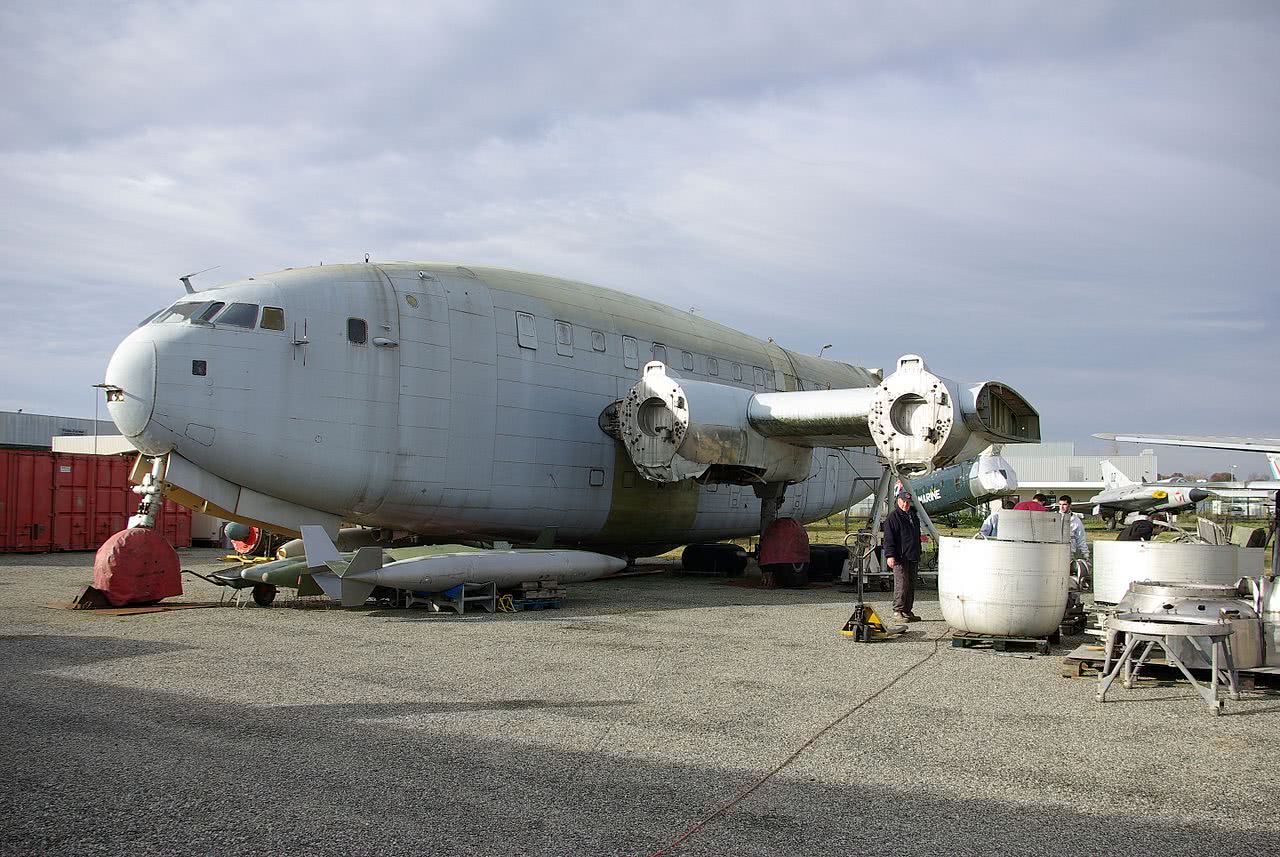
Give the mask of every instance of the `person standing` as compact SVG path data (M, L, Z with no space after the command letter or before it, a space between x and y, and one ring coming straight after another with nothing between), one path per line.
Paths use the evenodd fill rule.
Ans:
M1001 510L992 511L984 520L981 525L979 532L985 538L993 538L997 537L999 512L1002 510L1008 510L1014 508L1014 503L1011 499L1006 497L1001 500Z
M1072 498L1065 494L1058 497L1058 508L1061 514L1068 517L1070 521L1071 541L1073 548L1073 553L1079 554L1084 559L1088 559L1087 541L1081 516L1072 512Z
M1036 493L1031 501L1023 501L1014 506L1014 510L1048 511L1047 504L1049 500L1048 496L1042 493Z
M905 489L897 494L894 508L887 517L884 530L884 550L888 565L894 572L894 616L896 620L909 622L920 621L919 617L912 612L917 574L921 552L920 542L921 528L918 514L911 501L912 495Z

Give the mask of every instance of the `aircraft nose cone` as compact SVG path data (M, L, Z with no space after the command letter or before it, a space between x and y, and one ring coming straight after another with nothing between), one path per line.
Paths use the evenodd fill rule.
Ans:
M1191 502L1198 503L1206 499L1210 496L1210 492L1204 489L1196 488L1190 490L1188 495Z
M105 381L107 385L108 411L112 420L126 437L137 437L143 433L151 419L155 404L157 363L155 344L149 339L130 337L117 348L107 367Z

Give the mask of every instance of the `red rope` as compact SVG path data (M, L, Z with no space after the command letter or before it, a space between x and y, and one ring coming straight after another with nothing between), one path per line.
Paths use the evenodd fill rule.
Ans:
M726 803L696 823L673 841L646 856L658 857L669 852L706 827L710 822L723 815L762 786L790 764L802 753L827 733L845 721L851 716L894 686L907 675L937 654L941 637L933 639L934 647L930 653L906 669L877 691L845 712L839 717L807 739L802 745L782 761Z

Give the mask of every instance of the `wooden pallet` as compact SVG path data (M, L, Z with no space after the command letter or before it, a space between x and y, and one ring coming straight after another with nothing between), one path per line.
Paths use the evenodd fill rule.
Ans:
M513 606L518 610L532 610L559 609L562 605L563 598L554 597L552 598L522 598L513 600Z
M986 648L997 652L1034 650L1037 654L1048 655L1051 643L1058 642L1059 636L1057 632L1047 637L1025 637L994 635L985 635L967 632L954 631L951 641L952 648Z

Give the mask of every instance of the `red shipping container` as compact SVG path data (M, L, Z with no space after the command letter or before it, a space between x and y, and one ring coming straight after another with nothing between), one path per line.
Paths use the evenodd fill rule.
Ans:
M192 511L166 499L163 503L156 522L156 530L164 537L167 542L176 547L191 547L192 517Z
M0 449L0 551L43 552L51 549L53 533L52 485L52 454L44 451Z
M132 462L132 456L56 453L48 451L0 450L0 551L38 552L55 550L95 550L113 534L125 528L129 517L136 511L140 497L132 492L128 477ZM165 499L157 516L156 529L174 548L191 546L191 511Z

